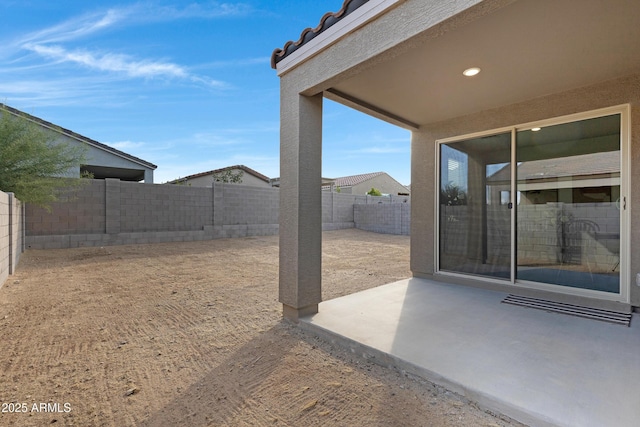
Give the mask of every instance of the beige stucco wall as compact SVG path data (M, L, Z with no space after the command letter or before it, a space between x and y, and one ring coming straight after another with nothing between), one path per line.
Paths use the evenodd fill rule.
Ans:
M213 174L208 174L208 175L192 178L186 180L184 185L195 187L212 187L213 183ZM250 174L245 171L241 171L243 172L241 185L265 187L270 187L269 183ZM235 174L242 170L239 169L234 169L231 171Z
M285 316L295 320L299 315L315 312L321 296L321 192L317 190L321 180L322 114L322 94L335 84L383 61L388 61L431 38L510 3L515 0L408 0L400 2L375 20L375 25L366 25L348 34L338 42L280 75L280 161L281 166L279 300L283 303ZM388 117L365 109L368 114L401 125Z
M436 185L435 167L436 155L435 140L505 127L624 104L631 104L631 153L630 170L631 184L629 197L630 217L630 282L631 305L640 306L640 288L635 283L636 274L640 272L640 167L635 166L640 164L640 74L638 74L561 93L546 96L524 102L424 126L412 134L412 188L419 191L412 191L411 256L411 268L414 274L421 276L434 274L435 228L435 213L434 209Z
M384 194L396 195L399 193L410 193L407 189L397 181L387 174L383 174L372 178L366 181L351 187L351 194L363 195L370 191L372 187L378 189Z

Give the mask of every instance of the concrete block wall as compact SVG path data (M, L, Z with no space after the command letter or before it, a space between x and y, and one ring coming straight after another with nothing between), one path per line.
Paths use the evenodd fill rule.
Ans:
M322 192L322 212L323 230L334 230L348 228L353 228L356 226L354 216L354 205L358 203L366 203L366 196L358 196L333 192Z
M75 193L75 198L51 205L51 212L31 205L26 206L26 241L28 248L43 249L202 240L237 237L275 235L279 230L279 189L233 184L216 183L213 187L194 187L175 185L144 184L109 179L105 180L93 180ZM357 227L362 229L387 233L409 234L409 204L397 202L408 200L408 197L376 197L322 192L322 209L323 231ZM373 213L384 206L397 213L399 219L396 225L373 226L375 217L388 222L385 215ZM354 206L370 206L368 213L355 217ZM393 208L394 204L404 208Z
M498 263L508 265L510 261L511 253L511 211L504 205L487 205L487 212L488 219L487 228L487 255L492 263Z
M119 205L117 199L107 208L111 210L107 215L108 221L113 217L120 225L120 229L116 232L129 233L139 232L184 231L204 230L205 226L213 225L213 212L212 208L213 196L211 188L206 188L170 185L163 185L143 184L132 182L123 182L116 180L106 180L108 186L119 186Z
M450 255L467 255L468 233L468 218L466 206L454 206L440 205L440 239L443 252Z
M610 272L617 264L619 260L620 228L620 212L615 202L610 203L552 203L532 205L519 205L517 213L518 217L517 230L518 262L522 264L538 265L555 264L562 262L572 264L586 264L595 272ZM452 255L465 255L467 251L468 234L467 206L441 206L441 221L440 230L444 253ZM495 208L488 207L488 215L492 220L487 223L487 247L489 255L507 257L510 253L509 211L499 207Z
M24 221L23 208L21 202L11 193L0 192L0 288L9 276L14 273L20 259L20 256L24 250Z
M9 223L10 218L9 203L9 195L0 191L0 285L1 287L9 276L10 242Z
M37 235L42 236L51 235L91 233L103 233L105 229L105 181L99 180L93 180L90 185L85 186L69 195L69 201L64 203L56 203L51 206L51 211L27 204L25 217L26 227L31 235Z
M12 195L10 196L11 201L10 216L11 225L10 229L11 237L10 252L9 263L10 261L9 270L9 274L13 274L19 262L21 254L24 252L25 246L25 238L24 234L25 228L23 203Z
M223 224L228 225L271 224L278 224L279 220L279 189L268 187L257 187L232 184L217 183L215 186L215 192L222 191L224 207Z
M270 233L277 234L277 228L265 231L264 227L227 228L224 219L226 209L223 187L206 188L172 185L158 185L119 181L115 179L93 180L77 192L76 197L64 202L52 204L50 212L34 206L27 205L26 241L29 248L42 249L184 241L207 240L218 238ZM246 186L235 185L236 190L243 195L254 191ZM227 202L235 206L234 198L227 193ZM277 204L277 197L272 196Z
M548 204L524 205L518 206L518 253L519 263L526 264L554 264L560 262L562 256L559 245L558 235L558 220L562 214L562 209L560 205L556 203Z
M357 228L362 230L386 234L409 235L410 223L410 203L381 203L379 204L354 204L354 220Z
M540 263L553 263L562 261L570 263L588 263L593 271L609 271L617 265L619 258L620 226L620 210L614 201L609 203L582 203L578 204L562 203L550 203L542 205L527 205L519 207L518 217L522 225L518 229L518 247L523 259L536 261Z

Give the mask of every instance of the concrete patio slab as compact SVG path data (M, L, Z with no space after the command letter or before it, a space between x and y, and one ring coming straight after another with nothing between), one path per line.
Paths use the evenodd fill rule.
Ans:
M300 326L380 363L418 375L462 395L486 409L503 414L529 425L590 426L636 426L640 421L640 318L635 313L630 327L500 303L507 294L462 286L444 284L429 280L412 278L321 303L317 314L300 319Z

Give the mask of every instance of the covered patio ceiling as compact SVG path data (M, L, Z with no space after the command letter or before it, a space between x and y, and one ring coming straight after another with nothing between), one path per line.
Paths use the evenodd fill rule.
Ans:
M434 33L419 43L409 40L413 47L398 55L393 52L399 45L389 50L360 72L334 84L324 92L326 97L379 117L386 117L395 123L412 128L538 97L640 72L640 0L583 0L579 2L564 0L518 0L466 24L442 23ZM479 67L482 71L474 77L465 77L461 72L471 67Z

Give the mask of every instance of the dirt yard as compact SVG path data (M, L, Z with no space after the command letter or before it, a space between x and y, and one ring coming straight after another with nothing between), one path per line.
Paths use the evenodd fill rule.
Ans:
M25 252L15 275L10 277L0 289L0 426L40 426L52 424L70 426L326 426L503 426L516 424L485 413L444 389L369 363L341 349L329 345L281 320L281 305L277 302L278 240L277 236L196 242ZM408 277L409 237L374 234L355 230L324 232L323 299L329 299Z

